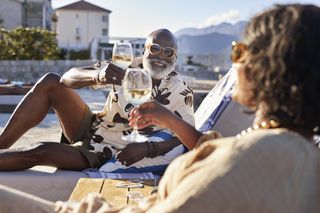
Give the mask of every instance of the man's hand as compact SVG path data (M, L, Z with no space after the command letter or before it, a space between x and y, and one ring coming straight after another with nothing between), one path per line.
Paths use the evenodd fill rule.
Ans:
M127 166L129 166L143 159L147 155L148 151L148 147L146 143L129 143L125 148L121 149L119 149L115 157L119 161L124 165Z
M121 82L124 77L125 73L125 70L121 68L110 62L106 64L101 64L99 72L97 74L96 79L96 83L101 85L108 84L121 85L122 82Z
M60 80L60 83L68 87L76 89L88 86L104 85L109 84L121 85L121 82L125 74L125 70L107 61L103 61L90 66L84 67L74 67L64 73Z

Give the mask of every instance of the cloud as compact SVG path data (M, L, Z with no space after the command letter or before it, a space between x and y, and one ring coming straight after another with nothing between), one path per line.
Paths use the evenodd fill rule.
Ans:
M203 23L198 26L200 28L206 27L212 25L216 25L223 22L233 22L239 19L240 17L240 12L237 10L232 9L228 11L219 15L215 15L208 18Z

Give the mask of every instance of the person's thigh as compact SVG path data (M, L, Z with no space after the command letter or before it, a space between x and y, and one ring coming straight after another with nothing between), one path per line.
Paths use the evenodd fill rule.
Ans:
M86 106L85 112L83 113L82 118L80 121L79 127L77 129L76 133L70 138L71 137L66 137L66 133L64 132L62 132L60 140L61 143L70 144L74 144L74 143L79 141L86 142L86 145L87 143L89 148L90 141L93 135L91 131L90 131L95 118L94 114L92 112L89 107L90 106Z
M70 142L75 140L84 118L87 112L88 108L86 104L78 94L75 90L65 87L62 84L60 88L51 93L50 101L53 108L60 122L62 128L65 135Z

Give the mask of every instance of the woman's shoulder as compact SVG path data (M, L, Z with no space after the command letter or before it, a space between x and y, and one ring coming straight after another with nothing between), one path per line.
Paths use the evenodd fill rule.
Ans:
M290 131L286 129L279 128L277 129L261 129L252 131L252 132L235 137L231 137L209 140L203 143L216 148L214 149L223 148L228 149L233 152L255 152L260 153L264 152L268 150L267 152L279 153L281 156L281 153L299 153L303 150L306 150L311 153L314 152L318 154L319 151L314 144L303 137L297 133ZM198 150L202 145L197 148Z
M304 142L307 144L309 144L308 140L299 134L297 133L284 128L277 128L273 129L262 129L254 130L248 133L244 133L243 137L240 135L238 136L239 142L243 142L248 141L252 143L258 144L259 143L263 144L266 143L274 145L280 142L284 143L282 144L292 143L292 141L297 142Z
M234 147L241 150L244 150L247 154L250 153L250 154L262 157L278 159L289 159L293 160L302 156L312 156L316 157L320 159L319 151L317 147L310 141L309 141L304 137L297 133L283 128L279 128L275 129L261 129L253 131L241 137L236 139Z

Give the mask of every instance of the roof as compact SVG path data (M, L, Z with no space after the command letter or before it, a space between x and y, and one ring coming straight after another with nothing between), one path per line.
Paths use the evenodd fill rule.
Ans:
M99 6L91 3L84 0L79 0L79 1L68 4L58 8L55 9L58 10L78 10L95 11L106 12L111 13L112 11Z

